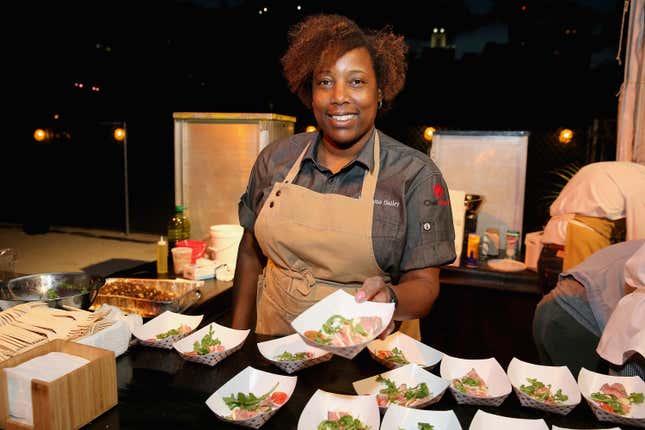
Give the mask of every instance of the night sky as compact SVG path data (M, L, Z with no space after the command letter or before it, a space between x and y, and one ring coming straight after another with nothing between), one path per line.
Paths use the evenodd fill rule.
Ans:
M383 4L372 1L214 0L23 2L8 7L5 16L17 29L5 39L11 80L6 81L8 94L16 97L11 122L16 144L8 145L10 157L21 161L9 165L4 176L24 179L24 165L28 165L40 182L35 188L14 187L0 209L0 220L23 222L26 216L43 210L30 201L40 194L51 198L49 211L63 221L71 219L70 213L79 213L78 222L89 219L84 214L102 204L92 182L105 175L105 189L123 173L96 153L97 137L111 122L128 122L134 228L142 231L161 232L173 204L173 112L261 112L297 116L296 133L314 122L310 113L287 88L279 62L286 48L288 28L309 13L343 13L364 27L381 28L387 25L405 37L410 48L408 79L391 112L378 125L390 135L414 146L418 127L432 125L440 129L552 131L564 126L586 131L597 121L611 124L603 138L612 140L619 90L624 70L615 59L618 49L623 2L619 0L436 0L430 1L400 0ZM53 127L68 133L57 145L35 145L32 137L35 127ZM430 49L430 35L434 27L446 29L447 48ZM107 227L120 227L107 216L102 223ZM84 176L88 185L79 190L77 185ZM546 165L552 155L539 154ZM67 190L76 195L60 200Z

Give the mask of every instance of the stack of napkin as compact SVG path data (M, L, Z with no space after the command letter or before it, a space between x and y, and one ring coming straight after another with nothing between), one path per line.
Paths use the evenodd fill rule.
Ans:
M63 376L90 362L82 357L60 352L52 352L47 354L33 358L15 367L5 369L7 379L9 406L9 415L14 420L29 425L33 425L33 409L31 391L31 383L32 379L50 382Z

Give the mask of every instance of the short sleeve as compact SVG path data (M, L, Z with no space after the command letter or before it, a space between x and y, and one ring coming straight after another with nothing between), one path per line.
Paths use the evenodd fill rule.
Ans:
M254 227L255 221L264 199L264 190L270 184L271 178L267 176L267 166L264 157L259 156L250 172L246 190L242 195L238 204L238 217L241 226L250 231L254 231Z
M410 189L406 198L407 225L406 242L399 269L404 272L412 270L447 264L453 262L456 256L454 245L454 239L455 235L449 196L447 185L440 173L433 173L426 179L420 182Z

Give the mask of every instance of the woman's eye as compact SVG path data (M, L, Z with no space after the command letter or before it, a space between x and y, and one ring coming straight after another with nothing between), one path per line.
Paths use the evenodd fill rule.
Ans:
M318 85L323 86L330 86L332 83L333 82L329 79L321 79L320 81L319 79Z
M365 83L364 82L362 79L352 79L351 81L351 85L357 87L355 86L360 86Z

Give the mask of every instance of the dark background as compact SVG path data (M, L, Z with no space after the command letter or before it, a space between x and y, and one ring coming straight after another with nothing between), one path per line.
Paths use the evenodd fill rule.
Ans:
M4 18L17 29L6 37L6 69L13 73L5 81L8 136L3 145L4 193L0 221L23 224L28 232L39 233L54 225L124 230L124 146L111 139L113 127L127 123L128 186L130 232L164 233L174 202L173 141L173 112L258 112L296 116L296 133L314 123L312 116L287 89L279 61L286 48L288 28L307 14L322 12L346 14L363 26L375 28L391 25L394 31L404 35L410 48L408 81L389 114L376 123L382 131L426 153L429 145L423 139L423 129L429 125L441 130L529 130L524 232L540 230L548 217L548 198L562 182L553 170L565 166L615 158L617 95L625 71L617 60L623 4L620 0L539 1L483 0L396 1L383 4L370 1L167 1L118 1L32 2L7 7ZM54 138L47 144L34 142L33 131L39 127L51 130ZM445 28L446 46L431 47L432 28ZM558 132L565 127L574 130L574 139L567 145L557 142Z

